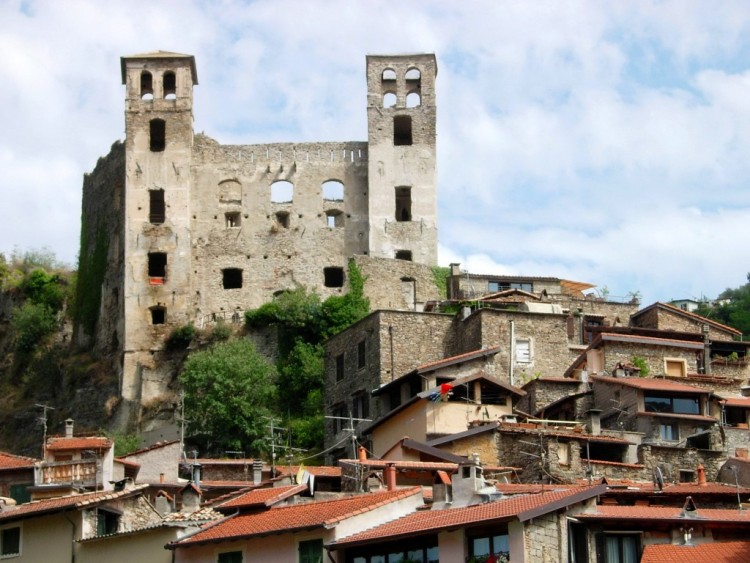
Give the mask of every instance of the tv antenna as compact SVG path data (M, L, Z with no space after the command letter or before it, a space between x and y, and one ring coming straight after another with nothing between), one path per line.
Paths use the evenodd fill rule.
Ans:
M35 404L36 407L43 409L43 414L38 420L42 423L43 427L43 432L42 455L42 459L46 459L46 450L47 428L47 422L48 418L47 413L50 410L56 410L56 409L45 404Z

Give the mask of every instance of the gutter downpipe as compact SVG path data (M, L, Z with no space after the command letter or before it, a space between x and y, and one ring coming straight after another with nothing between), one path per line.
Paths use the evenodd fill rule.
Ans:
M76 524L68 516L67 512L63 512L64 518L70 523L72 527L71 534L72 535L71 542L71 563L75 563L75 544L76 528Z
M510 385L515 385L514 380L514 366L515 344L515 324L513 320L509 320L510 330L510 339L509 348L510 352L509 359L509 379Z

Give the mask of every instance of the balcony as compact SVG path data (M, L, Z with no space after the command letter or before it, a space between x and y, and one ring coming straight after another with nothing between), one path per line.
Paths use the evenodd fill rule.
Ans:
M51 485L79 483L86 485L94 485L97 480L97 464L96 460L79 460L77 461L43 462L35 466L35 485Z

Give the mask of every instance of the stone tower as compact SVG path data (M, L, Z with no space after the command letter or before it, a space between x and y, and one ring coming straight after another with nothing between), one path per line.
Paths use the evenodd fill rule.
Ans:
M159 51L121 58L122 78L126 88L125 194L124 277L122 281L124 334L122 395L126 400L141 401L143 392L142 365L149 365L151 350L160 349L166 326L189 322L190 264L190 169L193 145L193 86L198 83L194 56Z
M368 171L369 237L370 254L375 257L404 259L427 265L435 265L437 261L437 215L435 170L436 164L436 118L435 85L437 66L434 54L417 54L394 56L367 56L367 98L369 167Z

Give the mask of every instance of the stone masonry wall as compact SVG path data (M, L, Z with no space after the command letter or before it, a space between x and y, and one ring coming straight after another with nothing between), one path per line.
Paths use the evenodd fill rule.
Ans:
M411 311L421 311L427 301L436 301L442 298L435 282L435 278L431 266L409 261L378 258L362 255L358 255L353 258L366 279L365 284L365 295L370 299L371 310L386 309L397 309Z

